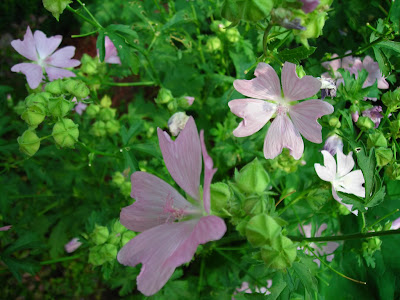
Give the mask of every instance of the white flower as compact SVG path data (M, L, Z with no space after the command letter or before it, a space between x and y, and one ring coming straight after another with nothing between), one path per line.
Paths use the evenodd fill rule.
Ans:
M349 194L353 194L359 197L365 197L365 188L362 186L365 181L361 170L352 171L354 166L354 162L351 151L346 157L339 149L336 154L337 158L337 163L331 154L327 151L323 150L322 152L324 159L324 166L318 164L314 164L316 172L321 179L332 184L332 193L335 200L344 205L354 214L358 216L358 210L352 211L352 205L342 203L342 199L337 195L337 191Z

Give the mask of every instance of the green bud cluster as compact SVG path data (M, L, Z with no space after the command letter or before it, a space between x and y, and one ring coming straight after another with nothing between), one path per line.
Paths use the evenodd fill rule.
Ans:
M290 155L290 151L287 149L283 149L281 155L270 161L270 167L269 172L274 172L277 170L282 170L287 173L292 173L297 171L298 167L305 163L302 159L296 160Z
M116 120L116 109L111 108L112 102L111 98L106 94L100 101L100 105L92 104L87 107L85 115L91 119L97 119L92 125L90 132L93 136L102 137L109 135L113 135L119 132L120 128L120 124L118 120Z
M235 179L237 187L245 194L252 194L254 193L259 195L263 193L268 186L270 181L269 175L265 170L261 163L260 163L257 158L242 168L239 172L235 170Z
M120 189L121 194L127 197L129 197L131 192L131 182L120 172L115 172L112 177L112 184Z

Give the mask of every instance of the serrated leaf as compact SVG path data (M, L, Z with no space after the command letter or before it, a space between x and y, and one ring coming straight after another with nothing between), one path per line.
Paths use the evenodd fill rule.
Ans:
M309 269L306 265L303 264L298 262L294 262L293 264L293 268L295 272L305 288L309 291L310 294L314 294L311 292L316 292L318 291L318 287L316 278L312 275Z
M376 58L379 65L380 70L382 71L383 75L388 76L391 69L391 65L390 62L383 51L377 46L373 46L374 53Z
M377 46L378 46L392 50L396 52L400 53L400 44L399 42L389 41L383 41L377 44Z
M105 58L105 36L104 31L99 31L99 34L96 43L96 48L98 49L99 53L100 62L103 62Z
M131 172L132 173L138 170L138 163L132 151L127 151L123 149L123 154L125 162L125 169L130 168Z
M61 13L62 14L64 10L72 1L68 0L42 0L43 4L43 5L48 11L52 13L52 15L57 19L55 20L59 21L59 17Z
M142 120L138 121L129 128L129 131L127 130L125 126L122 126L120 131L122 138L124 146L126 146L129 141L132 137L136 135L143 126L143 122L141 121Z
M303 60L307 58L314 53L317 48L315 47L309 47L308 50L305 46L301 46L293 49L286 49L280 52L279 53L278 55L281 61L287 61L292 63L299 64L301 60Z
M189 14L184 10L182 10L178 12L169 20L162 26L161 31L164 31L172 27L183 24L183 23L191 21Z

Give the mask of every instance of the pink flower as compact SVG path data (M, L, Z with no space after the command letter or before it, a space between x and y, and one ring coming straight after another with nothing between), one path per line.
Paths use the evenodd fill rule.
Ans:
M392 230L396 230L400 228L400 218L396 218L398 219L394 220L392 224L390 229Z
M20 72L26 75L27 81L31 89L37 88L44 78L43 73L43 68L45 71L50 81L67 77L75 77L75 74L71 71L62 68L70 68L78 66L80 64L79 60L72 59L75 52L75 47L71 46L62 48L54 52L60 44L62 40L62 36L59 35L48 38L46 36L42 31L36 31L33 35L29 25L23 41L19 40L13 40L11 43L12 47L20 54L33 62L29 63L22 63L15 65L11 68L11 71L16 72Z
M375 106L371 108L363 111L362 114L365 117L367 117L371 119L375 124L374 128L378 128L378 127L383 116L381 113L382 111L382 107L380 106Z
M327 138L327 139L325 142L323 149L324 150L328 151L332 156L336 154L338 150L341 151L343 151L343 142L340 136L334 134Z
M105 56L104 60L106 63L115 64L121 64L120 58L118 56L117 50L116 48L108 36L105 36ZM97 54L99 55L99 53L97 50Z
M354 64L354 68L360 71L363 69L367 70L368 74L368 76L363 85L363 89L364 88L374 85L377 80L377 85L379 89L388 89L389 85L383 76L379 68L379 64L373 60L370 56L366 56L362 62L361 63L361 59L356 59L355 63Z
M64 246L67 253L71 253L77 250L82 244L79 240L78 238L74 238L71 240Z
M361 170L352 171L355 164L351 152L346 156L338 149L336 154L337 160L337 166L335 160L331 154L327 151L323 150L322 152L324 159L324 166L318 164L314 164L315 170L318 176L323 180L332 183L332 192L334 199L345 206L350 211L357 216L359 211L352 211L353 205L342 203L342 199L337 195L336 191L337 191L349 194L353 194L359 197L365 197L365 188L362 186L365 181Z
M329 255L325 257L327 261L330 262L333 260L334 256L333 252L339 247L339 244L335 242L327 242L326 245L322 245L322 247L318 246L316 243L312 242L308 245L314 249L315 249L314 253L316 253L318 257L319 256ZM312 238L312 225L311 223L309 224L300 226L300 223L299 226L299 230L302 235L308 238ZM323 231L327 229L327 224L323 223L317 230L316 234L315 232L315 237L320 237ZM320 266L320 260L316 258L313 261L318 264L319 268ZM313 254L305 249L305 253L311 256L313 256Z
M331 71L322 74L322 77L328 78L337 79L336 85L338 86L343 83L344 85L344 81L341 74L338 70L338 69L342 68L348 71L352 74L357 76L358 75L358 71L356 67L354 67L355 61L356 63L357 58L353 58L352 56L348 56L341 59L338 59L327 62L322 62L322 66ZM334 58L338 57L338 55L333 53L332 58ZM351 51L347 51L346 54L347 54Z
M283 148L288 148L295 159L299 159L303 155L304 145L300 133L308 140L315 143L322 143L321 125L316 121L321 116L332 113L335 109L329 103L319 100L308 100L295 105L290 102L311 97L319 91L321 84L319 80L310 76L305 76L301 79L297 76L295 64L285 62L282 71L282 80L283 96L278 76L275 71L269 64L259 63L254 73L256 78L249 80L234 80L234 88L242 94L253 98L232 100L228 104L234 114L244 119L232 133L237 137L243 137L251 135L261 129L276 112L276 116L269 129L264 141L264 155L266 159L273 158L280 154Z
M356 111L352 113L351 114L353 122L357 123L356 122L358 121L359 117L359 113L360 112Z
M268 295L272 293L267 289L271 288L272 284L273 283L271 279L268 279L267 282L267 286L265 287L260 287L262 288L255 287L254 291L257 293L262 293L260 294ZM234 295L238 293L237 292L243 292L247 294L253 293L254 292L250 289L249 284L248 282L243 282L240 288L237 288L235 293L234 291ZM232 297L232 300L236 299L233 297Z
M184 98L186 99L190 107L192 105L195 99L194 97L190 96L185 96Z
M0 231L7 231L11 229L12 227L12 225L8 225L6 226L0 227Z
M132 174L132 191L131 195L137 202L121 210L120 222L129 229L140 233L123 247L118 254L118 261L122 264L132 266L142 263L142 268L137 280L138 290L148 296L155 294L163 287L178 266L190 262L196 251L198 245L221 239L227 229L223 219L210 215L210 184L216 169L213 169L213 161L207 153L204 142L203 131L199 135L194 120L191 116L185 127L181 132L176 140L172 141L169 135L158 128L158 137L161 150L167 169L177 184L191 197L197 201L193 204L184 199L174 188L164 181L153 175L145 172L136 172ZM204 178L203 201L204 208L201 208L199 192L202 165L201 158L202 154L204 163Z
M315 8L319 5L320 1L321 0L300 0L303 4L302 9L305 13L309 13L315 10Z
M83 111L85 111L87 107L87 104L80 102L79 101L79 104L77 100L75 96L72 100L72 102L77 103L76 106L72 109L75 111L80 115L82 115ZM82 100L87 99L90 97L87 97Z

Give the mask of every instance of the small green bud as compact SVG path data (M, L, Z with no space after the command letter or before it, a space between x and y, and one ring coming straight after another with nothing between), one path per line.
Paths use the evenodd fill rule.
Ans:
M104 246L103 244L99 252L99 253L106 262L111 261L116 259L118 251L116 245L110 244L105 244Z
M279 226L277 222L270 216L263 214L259 214L250 219L251 220L247 223L246 230L246 236L249 242L255 247L259 247L265 245L271 245L272 241L277 238L281 231L281 226Z
M382 147L386 148L387 146L387 141L384 135L380 131L376 130L371 134L368 135L367 144L368 148L377 147Z
M350 106L350 112L353 113L361 111L360 110L358 106L353 104L353 105Z
M248 194L253 193L260 194L264 192L268 185L270 181L269 175L265 170L261 163L260 163L257 158L250 163L245 166L236 174L235 173L235 178L237 185L241 191Z
M107 244L118 245L119 245L121 239L121 235L120 233L116 233L112 232L112 234L111 232L107 241Z
M395 180L400 180L400 166L397 162L394 163L390 165L385 168L385 173L390 179Z
M106 95L101 99L100 104L100 106L104 108L108 108L111 107L112 102L111 98L107 95Z
M47 104L48 104L48 100L51 98L51 94L46 92L42 92L40 93L32 94L28 96L25 100L25 103L27 107L36 106L38 106L44 110L46 110Z
M54 139L57 146L60 147L73 148L79 136L79 132L78 125L74 123L71 119L64 118L56 123L53 128L52 135Z
M263 260L269 268L280 269L284 269L290 267L294 261L297 255L296 247L290 239L285 236L279 235L273 239L271 246L263 246L261 249L261 256Z
M112 177L112 182L114 185L119 187L126 181L124 175L120 172L115 172Z
M229 187L226 183L219 182L211 184L210 188L211 200L211 210L215 212L220 212L227 208L228 202L230 200L231 196L231 192Z
M63 117L67 115L70 112L73 107L73 103L69 101L65 100L63 96L59 96L61 97L54 98L50 98L48 105L49 112L52 116L57 117Z
M393 158L393 153L391 149L381 147L381 148L376 149L375 153L377 164L380 167L384 166L391 162Z
M35 128L41 123L42 123L46 115L45 111L41 109L39 105L34 105L36 106L27 107L25 111L22 113L21 118L31 127Z
M81 66L80 68L82 72L87 74L89 75L93 75L97 73L98 73L98 61L97 63L98 58L93 58L86 54L86 53L82 56L81 61Z
M205 46L207 51L210 52L216 52L222 49L222 44L221 40L217 37L215 36L211 36L213 37L208 38Z
M87 107L85 115L89 117L90 118L95 118L96 116L100 111L100 106L95 104L92 104Z
M62 80L60 79L58 79L49 83L45 86L45 91L54 95L60 95L64 93L64 84Z
M366 131L375 127L375 125L373 121L370 118L366 117L360 116L356 124L361 130Z
M116 114L116 109L110 108L102 108L100 111L99 115L99 119L106 122L114 119Z
M85 98L89 96L90 92L88 88L84 82L80 80L76 79L69 79L64 82L64 88L67 92L76 97L81 99Z
M296 65L296 72L299 78L301 78L307 75L306 74L306 73L302 65Z
M122 233L126 231L126 228L121 224L119 220L116 220L113 225L112 228L112 232L115 233Z
M136 233L132 231L127 231L123 233L122 236L121 242L121 246L123 246L136 236Z
M173 101L167 104L167 106L168 110L171 111L175 111L177 109L177 105L176 101Z
M253 196L246 199L243 206L243 209L248 215L253 216L259 214L265 213L267 211L270 206L268 202L268 197L263 195L264 196Z
M331 117L329 120L329 125L334 128L340 128L341 126L341 122L340 122L339 118L335 117Z
M96 266L97 266L101 265L105 263L105 260L103 256L101 255L100 254L100 250L102 247L103 246L100 245L90 248L89 253L88 262L93 265Z
M90 131L90 132L92 135L100 137L108 135L105 127L105 122L101 121L95 121L97 122L93 123L92 127Z
M159 91L157 98L155 100L156 103L159 104L165 104L170 102L173 100L173 96L171 91L170 90L165 88L161 88Z
M107 227L103 226L96 225L94 230L90 236L92 241L97 245L99 245L104 244L107 240L109 236L109 231Z
M224 21L219 20L215 20L211 23L210 28L213 32L219 33L217 32L222 32L222 33L226 31L225 27L226 27L224 23L222 22Z
M20 151L25 154L29 156L33 156L38 150L40 147L40 138L38 137L33 129L28 129L17 139L19 146Z
M119 132L120 128L120 125L118 121L116 120L110 120L112 121L107 121L105 124L105 128L107 132L109 135L113 135Z
M235 27L226 30L226 38L227 38L229 42L234 43L238 42L240 38L240 34L237 28Z
M131 183L130 181L126 181L121 185L120 190L121 194L127 197L129 197L131 192Z

